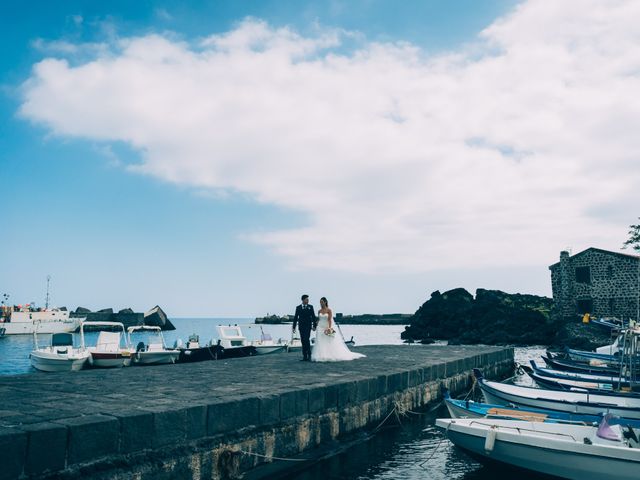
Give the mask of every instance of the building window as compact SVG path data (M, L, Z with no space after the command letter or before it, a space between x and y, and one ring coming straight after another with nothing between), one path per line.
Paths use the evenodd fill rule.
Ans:
M610 315L614 315L615 313L615 299L613 298L609 298L609 313Z
M575 280L577 283L581 283L590 284L591 282L590 267L576 267L575 272Z
M613 277L613 266L609 265L608 267L607 265L607 277L608 279L612 279Z
M590 313L592 313L593 309L593 303L592 299L580 299L578 300L577 301L577 309L579 314Z

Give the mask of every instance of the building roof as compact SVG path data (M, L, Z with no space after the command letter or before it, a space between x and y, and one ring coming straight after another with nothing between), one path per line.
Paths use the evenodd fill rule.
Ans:
M626 258L630 258L640 260L640 256L610 251L593 247L590 247L574 255L570 256L570 258L574 258L584 254L587 252L594 251L610 255L620 256ZM549 270L555 267L561 263L557 262L549 266Z

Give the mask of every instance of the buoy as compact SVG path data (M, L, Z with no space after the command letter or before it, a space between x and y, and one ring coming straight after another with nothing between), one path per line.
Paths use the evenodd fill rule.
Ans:
M486 452L492 452L494 448L497 431L495 427L491 427L487 433L486 437L485 442L484 448Z

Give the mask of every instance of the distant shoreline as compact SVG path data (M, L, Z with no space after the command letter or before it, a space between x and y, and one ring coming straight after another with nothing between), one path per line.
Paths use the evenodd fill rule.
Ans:
M335 319L339 324L346 325L408 325L413 315L411 314L372 314L350 315L344 315L338 312ZM282 316L274 315L255 318L255 324L285 324L293 322L293 315L286 315Z

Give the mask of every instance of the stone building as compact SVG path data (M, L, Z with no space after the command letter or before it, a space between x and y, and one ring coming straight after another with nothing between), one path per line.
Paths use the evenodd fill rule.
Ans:
M556 306L564 317L580 315L588 312L597 318L604 317L613 317L637 320L640 290L640 257L594 248L589 248L572 256L566 251L560 252L560 261L550 266L551 274L553 298Z

